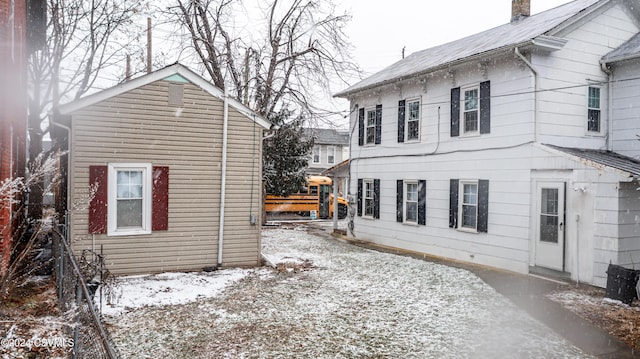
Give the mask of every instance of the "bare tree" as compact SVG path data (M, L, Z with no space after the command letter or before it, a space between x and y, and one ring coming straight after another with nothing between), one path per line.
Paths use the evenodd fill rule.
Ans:
M187 30L191 40L191 46L215 85L221 88L230 87L228 92L264 117L288 107L305 117L317 119L328 113L336 113L335 109L322 108L330 94L330 80L359 72L358 67L351 61L350 52L351 47L343 30L350 19L348 14L337 15L332 0L274 0L267 3L257 0L249 11L240 0L176 0L177 5L169 8L171 12ZM238 15L260 19L250 24L250 32L242 28L236 20Z
M46 43L42 49L32 52L29 58L29 116L28 120L29 142L29 169L33 172L39 164L37 160L42 151L42 137L49 130L41 126L49 110L61 102L80 98L92 88L111 71L111 75L116 72L115 68L124 68L125 50L137 33L135 28L131 26L135 15L144 5L145 0L47 0L47 15ZM41 181L33 181L29 189L29 218L41 219L43 190ZM105 82L114 82L111 78Z

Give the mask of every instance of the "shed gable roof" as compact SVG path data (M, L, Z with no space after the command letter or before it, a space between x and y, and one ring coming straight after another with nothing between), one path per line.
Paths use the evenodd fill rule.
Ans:
M604 63L612 63L614 62L628 60L640 57L640 32L614 50L603 56L602 61Z
M640 161L611 151L590 149L574 148L570 148L551 145L544 145L546 146L571 155L608 167L625 172L632 176L636 177L640 176Z
M551 35L585 15L609 2L611 0L576 0L564 5L512 22L454 41L414 53L348 88L336 94L335 97L346 97L351 94L420 74L434 71L444 66L467 60L476 56L486 55L492 52L516 46L521 46L529 44L535 39L543 35Z
M223 91L189 69L181 64L177 63L153 72L93 94L60 106L56 109L60 114L67 115L86 107L157 81L168 79L175 82L183 80L194 84L213 96L224 102L225 95ZM271 123L238 101L232 98L228 98L229 105L238 111L252 121L266 129L271 128Z

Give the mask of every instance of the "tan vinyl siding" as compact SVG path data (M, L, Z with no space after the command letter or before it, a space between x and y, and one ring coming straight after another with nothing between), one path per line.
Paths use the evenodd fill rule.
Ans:
M185 84L183 107L168 106L168 81L158 81L109 99L72 114L73 147L70 182L73 202L76 208L72 210L72 239L75 252L79 254L84 249L99 249L102 244L108 267L112 273L123 274L197 270L217 264L221 179L223 101L210 95L192 84ZM89 165L105 165L111 162L150 162L153 166L169 166L169 227L167 231L155 231L150 235L127 236L88 235L88 208ZM256 225L250 225L250 214L260 216L261 160L262 128L233 108L229 106L227 188L222 266L253 266L259 264L260 235L259 216Z

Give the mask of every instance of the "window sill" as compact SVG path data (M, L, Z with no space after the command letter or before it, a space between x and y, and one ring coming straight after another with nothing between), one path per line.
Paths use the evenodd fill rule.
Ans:
M475 234L481 233L476 230L478 229L472 228L459 228L461 227L455 229L459 232L461 232Z
M152 233L152 231L148 230L139 229L137 230L130 230L110 231L108 232L107 236L131 236L148 235Z

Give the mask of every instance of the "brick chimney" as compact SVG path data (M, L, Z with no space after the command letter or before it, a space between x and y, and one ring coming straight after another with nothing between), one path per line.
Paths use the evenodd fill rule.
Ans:
M512 11L511 22L517 21L525 17L530 16L530 0L512 0Z

